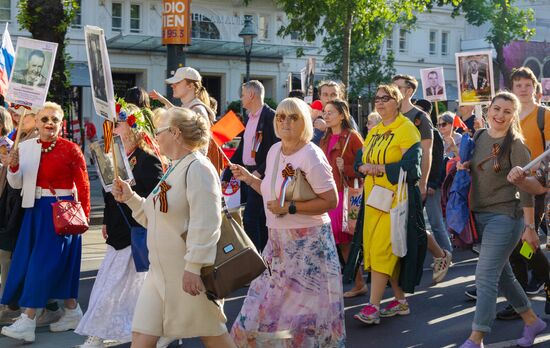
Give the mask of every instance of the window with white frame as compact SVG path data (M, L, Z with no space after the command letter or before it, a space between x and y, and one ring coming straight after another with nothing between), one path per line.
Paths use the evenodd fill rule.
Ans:
M123 10L122 7L122 3L117 3L113 2L112 5L111 18L112 16L112 30L117 31L121 31L122 29L122 14Z
M443 56L447 56L449 53L449 32L442 32L441 37L441 55Z
M399 32L399 52L402 53L406 53L408 49L407 44L407 36L408 34L406 29L400 29Z
M386 38L386 50L389 51L393 51L394 47L393 40L393 31L391 31Z
M268 40L269 38L269 16L263 15L259 15L258 24L258 39L261 40Z
M437 54L437 31L435 30L430 30L429 35L429 54L432 55L432 56Z
M216 40L220 40L220 33L216 25L208 17L198 13L192 13L192 30L191 34L192 38L196 38Z
M11 19L11 0L0 0L0 21L10 21Z
M137 33L141 32L141 5L137 4L131 4L130 7L130 32L133 33Z
M74 16L72 20L71 27L76 28L81 28L82 26L82 22L81 11L82 1L80 0L76 0L77 6L76 10L75 8L74 11Z

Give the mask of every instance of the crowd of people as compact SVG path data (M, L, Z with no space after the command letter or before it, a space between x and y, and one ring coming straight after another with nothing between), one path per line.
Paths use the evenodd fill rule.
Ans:
M60 131L64 113L60 106L49 101L35 114L20 115L15 108L0 108L0 322L2 335L34 343L36 327L49 325L52 332L72 330L85 337L82 348L102 348L107 340L132 343L137 348L167 347L174 339L200 337L205 347L345 347L344 299L368 295L370 300L353 318L367 325L381 324L381 319L415 312L405 295L419 286L427 251L433 256L433 284L445 279L456 247L464 247L464 234L472 234L467 246L477 245L476 288L465 293L477 300L471 333L461 347L481 347L495 319L521 318L525 326L517 345L529 348L547 325L532 309L528 295L546 289L546 314L550 314L550 266L539 245L539 227L546 232L548 162L546 158L530 172L522 168L546 150L550 135L550 111L540 104L539 81L528 67L517 68L511 73L511 92L498 92L482 115L472 105L460 105L457 112L434 113L429 102L413 101L419 82L411 75L395 75L390 83L377 86L374 100L375 111L369 115L362 131L351 114L342 84L326 80L318 86L319 99L307 104L296 90L273 109L264 103L265 89L256 79L242 84L241 97L246 123L237 149L228 163L224 162L222 150L212 139L210 128L216 121L216 102L209 96L198 70L183 66L166 82L182 105L177 107L155 90L149 93L136 86L128 91L118 112L114 134L120 137L134 179L132 183L115 178L109 193L105 189L102 233L108 246L84 314L77 302L82 248L82 235L57 233L51 207L58 199L79 201L87 218L90 212L90 187L85 157L78 146L63 138ZM250 284L241 310L230 331L227 327L222 301L208 298L201 276L201 268L214 264L222 220L222 186L234 178L240 181L244 229L270 267ZM471 177L469 226L465 231L453 231L446 222L448 189L458 171ZM392 235L392 211L398 204L400 182L407 197L406 253L397 253ZM350 256L356 240L362 240L360 267L354 268L354 283L348 292L343 291L342 268L352 261ZM133 239L145 229L148 260L145 269L135 261ZM314 198L284 195L289 183L302 177ZM350 226L349 195L351 187L362 192L361 212ZM510 305L497 313L496 306L499 291ZM391 285L394 298L381 306L387 284ZM90 142L98 137L92 123L85 132ZM534 252L528 261L520 251L526 243ZM471 158L462 158L462 148L473 143ZM160 101L164 106L151 111L149 97Z

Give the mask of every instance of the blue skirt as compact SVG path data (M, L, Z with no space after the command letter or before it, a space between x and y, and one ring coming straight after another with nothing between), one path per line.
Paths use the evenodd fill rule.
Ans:
M36 200L33 208L26 208L20 232L13 255L12 261L1 302L3 304L18 303L21 307L36 308L44 308L49 299L69 299L78 297L82 242L80 235L73 235L61 236L56 234L54 229L51 204L56 201L56 197L43 197ZM61 197L66 200L73 197Z

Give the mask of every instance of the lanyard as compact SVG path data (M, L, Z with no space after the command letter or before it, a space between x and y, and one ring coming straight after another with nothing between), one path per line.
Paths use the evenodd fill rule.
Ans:
M166 172L162 177L159 182L156 186L153 191L153 194L157 194L159 192L159 188L160 186L167 178L171 173L182 161L186 156L177 161L175 165L171 165Z

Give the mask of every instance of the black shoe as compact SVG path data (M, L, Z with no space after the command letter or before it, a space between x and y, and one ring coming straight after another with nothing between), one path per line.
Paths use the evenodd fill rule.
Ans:
M525 289L525 293L528 295L536 295L544 289L544 282L539 280L534 277L533 276L531 280Z
M475 289L465 291L465 295L471 300L477 301L477 289L473 288Z
M514 309L511 305L508 305L507 307L500 311L496 313L496 318L500 320L513 320L518 319L521 317L520 316Z
M545 307L545 314L549 315L550 313L550 286L549 284L545 284L545 288L544 288L546 296Z

